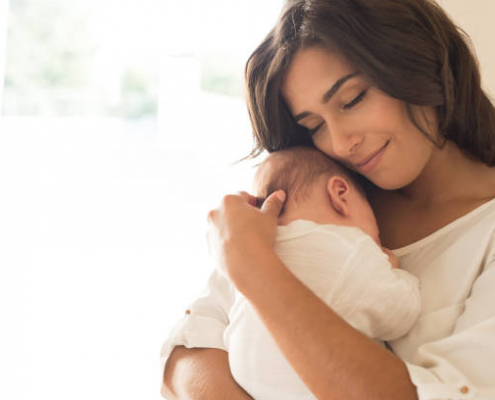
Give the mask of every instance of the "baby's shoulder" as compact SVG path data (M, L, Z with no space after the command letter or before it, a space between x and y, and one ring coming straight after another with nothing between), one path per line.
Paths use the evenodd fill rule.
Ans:
M319 224L312 221L300 220L296 220L285 226L278 226L277 243L289 242L293 243L297 242L315 246L325 246L334 245L349 249L353 249L361 246L365 243L374 243L372 238L357 227L331 224Z

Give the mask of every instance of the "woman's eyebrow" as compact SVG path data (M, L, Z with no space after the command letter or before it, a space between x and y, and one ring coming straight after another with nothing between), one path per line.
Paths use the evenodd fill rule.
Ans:
M321 100L321 103L326 103L330 100L332 96L336 94L337 92L345 82L359 74L359 72L354 72L341 78L334 83L331 88L324 93ZM296 122L312 114L310 112L304 111L294 116Z

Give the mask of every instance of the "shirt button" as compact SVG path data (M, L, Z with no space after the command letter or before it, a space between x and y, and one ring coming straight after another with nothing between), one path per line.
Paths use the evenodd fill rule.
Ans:
M185 309L185 314L188 315L192 312L188 309L186 311ZM461 390L462 392L462 389Z
M460 388L460 392L464 394L467 394L469 392L469 388L466 386L464 386Z

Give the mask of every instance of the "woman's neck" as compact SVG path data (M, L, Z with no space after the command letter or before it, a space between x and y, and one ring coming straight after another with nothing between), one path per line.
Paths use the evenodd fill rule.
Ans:
M470 158L451 141L447 141L443 149L435 149L428 163L414 182L396 192L416 205L423 207L429 207L441 205L454 201L477 201L495 197L495 168L492 168L481 162Z
M375 212L383 245L390 248L399 248L419 240L433 233L495 197L495 169L468 157L452 143L448 142L443 149L435 149L427 165L417 179L411 184L399 190L393 191L371 191L370 201Z

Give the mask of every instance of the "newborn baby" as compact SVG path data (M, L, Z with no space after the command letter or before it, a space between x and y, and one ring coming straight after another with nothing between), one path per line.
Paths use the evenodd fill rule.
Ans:
M346 321L364 334L381 341L392 340L402 336L410 329L419 315L420 307L419 280L405 271L398 269L398 261L391 252L381 248L378 229L374 215L363 190L351 174L318 150L310 148L292 148L273 153L259 166L254 183L254 192L261 200L277 189L284 189L287 196L279 221L276 244L276 251L280 259L291 272ZM232 374L238 383L255 399L305 399L314 398L279 350L276 344L250 304L237 290L234 303L229 312L229 324L224 333L224 341L229 354L229 361Z

